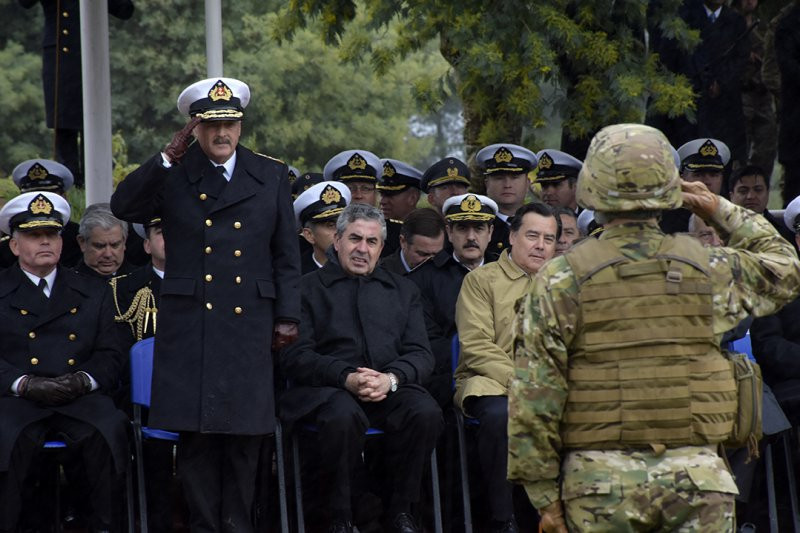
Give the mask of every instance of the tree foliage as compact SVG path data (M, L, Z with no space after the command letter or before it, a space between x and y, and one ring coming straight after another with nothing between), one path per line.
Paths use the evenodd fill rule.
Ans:
M648 27L676 40L688 49L697 44L699 37L676 16L680 0L645 2L638 0L554 0L487 2L476 0L290 0L282 10L277 24L272 27L273 38L282 40L314 24L321 24L320 36L326 43L339 45L343 58L366 61L379 73L389 72L396 63L434 40L450 67L443 82L437 85L425 80L419 85L433 92L453 89L463 103L466 122L465 141L469 152L492 142L515 141L534 146L551 119L545 113L551 106L557 110L569 137L587 137L605 124L627 121L643 121L646 100L666 114L691 116L695 105L691 86L685 78L666 72L646 46L646 31ZM389 28L378 40L369 35ZM441 101L445 96L424 96L430 101ZM543 90L548 85L556 88L555 93Z

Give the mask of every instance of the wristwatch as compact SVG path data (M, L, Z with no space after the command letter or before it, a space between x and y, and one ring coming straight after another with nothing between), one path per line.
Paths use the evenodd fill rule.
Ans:
M390 391L388 392L396 392L398 388L398 381L396 376L392 373L387 373L388 378L389 376L390 384Z

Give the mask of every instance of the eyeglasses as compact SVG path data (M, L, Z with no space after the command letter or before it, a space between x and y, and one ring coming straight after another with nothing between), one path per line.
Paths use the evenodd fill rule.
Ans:
M351 193L367 193L376 191L376 186L371 184L361 183L356 183L354 184L347 184L348 188L350 189Z

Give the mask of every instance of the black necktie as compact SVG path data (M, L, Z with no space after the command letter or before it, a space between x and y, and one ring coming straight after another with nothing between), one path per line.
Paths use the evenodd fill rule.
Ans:
M223 180L227 181L224 174L225 170L225 168L223 165L219 165L215 167L215 168L218 173Z
M43 296L47 297L45 290L47 286L47 282L45 278L40 278L38 285L37 285Z

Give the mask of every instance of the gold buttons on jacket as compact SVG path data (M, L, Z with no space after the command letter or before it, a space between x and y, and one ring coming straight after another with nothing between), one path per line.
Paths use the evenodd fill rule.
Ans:
M62 13L62 17L67 18L68 18L69 14L69 13L65 11L63 12Z
M36 333L34 331L30 331L28 335L30 337L28 338L35 339L36 337Z
M67 362L69 366L74 366L76 364L76 360L73 358L69 358Z
M211 254L212 252L212 247L208 246L205 249L205 253L207 254Z
M203 193L202 192L199 196L199 199L203 201L204 201L208 198L207 194Z
M212 310L213 306L209 301L207 304L206 302L206 307L208 310Z
M69 52L69 48L67 47L63 47L62 50L62 52L66 53Z
M71 341L75 341L77 337L76 334L72 333L71 332L68 336L68 339Z
M62 32L63 35L68 35L69 33L67 29L63 29Z
M235 283L237 284L241 284L242 280L243 279L239 276L236 276L235 279Z
M243 310L242 308L237 306L237 307L234 308L234 313L238 315L241 314L242 314Z
M235 250L234 252L234 256L236 257L240 257L242 254L241 250Z
M233 227L236 229L240 229L242 226L241 222L237 221L235 223L234 221Z
M211 227L213 223L212 224L212 220L208 219L205 220L205 225L209 227Z
M21 315L27 315L28 313L28 311L24 309L21 309L20 312Z
M39 361L38 358L34 357L33 356L30 360L30 363L33 365L38 365Z
M70 313L72 314L76 314L77 312L77 308L72 308L71 310L70 308Z
M211 282L213 280L213 276L210 274L206 274L205 277L205 281L207 282Z

